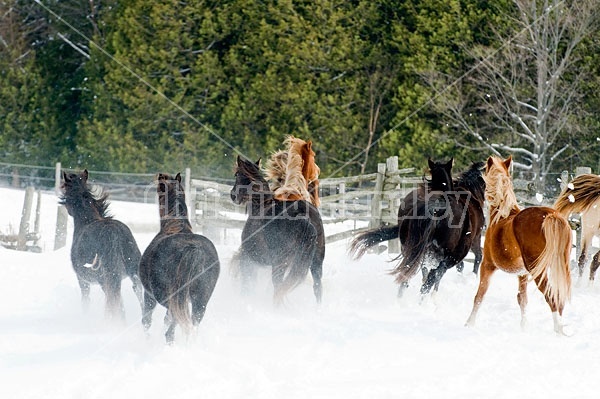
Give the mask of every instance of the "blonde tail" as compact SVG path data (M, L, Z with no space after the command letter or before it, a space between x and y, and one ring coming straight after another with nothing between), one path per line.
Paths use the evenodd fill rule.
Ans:
M567 300L569 300L571 295L571 280L569 263L570 259L571 239L571 230L566 219L557 213L552 213L547 215L542 224L542 229L546 242L545 248L536 260L533 268L530 272L534 280L542 279L547 281L544 293L557 308L561 313Z

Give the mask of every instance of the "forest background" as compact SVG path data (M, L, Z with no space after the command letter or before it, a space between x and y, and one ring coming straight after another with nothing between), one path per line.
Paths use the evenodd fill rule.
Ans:
M391 155L399 155L400 167L423 169L427 157L443 160L454 156L458 169L494 153L504 156L513 154L517 171L543 185L546 175L584 165L599 169L600 85L600 12L594 0L561 1L509 0L486 1L464 0L319 0L303 1L281 0L128 0L0 0L0 162L53 166L59 160L64 167L126 172L180 171L189 166L196 176L230 177L236 152L257 160L278 149L288 133L313 140L323 177L350 175L376 171L376 163Z

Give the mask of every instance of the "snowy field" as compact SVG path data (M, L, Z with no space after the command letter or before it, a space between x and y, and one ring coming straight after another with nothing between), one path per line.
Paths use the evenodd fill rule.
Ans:
M397 300L394 279L386 273L392 266L389 254L369 255L356 262L347 258L345 241L328 245L324 268L323 306L315 306L310 277L288 297L284 307L275 309L271 302L272 286L267 272L262 273L255 297L241 298L237 281L228 273L229 261L239 242L239 231L229 231L225 241L217 245L222 266L220 279L199 330L187 341L178 330L173 347L165 346L162 323L165 308L157 307L149 337L142 331L140 307L126 279L123 289L127 318L125 325L111 325L104 320L103 295L98 285L92 289L90 311L82 313L79 288L69 260L72 223L66 248L53 252L57 197L47 193L42 200L42 254L22 253L0 248L0 398L344 398L597 398L600 391L597 363L600 358L600 286L589 287L586 281L577 285L564 313L565 321L575 331L572 337L559 337L554 333L550 311L535 287L530 283L529 323L526 331L521 331L516 276L496 273L474 329L464 327L478 282L467 264L464 276L452 270L447 273L436 296L420 302L416 280L402 300ZM142 252L153 236L147 226L158 222L158 206L113 202L110 209L116 218L132 226L147 227L134 232ZM0 189L0 230L6 233L9 225L17 229L25 191ZM326 226L331 232L341 226Z

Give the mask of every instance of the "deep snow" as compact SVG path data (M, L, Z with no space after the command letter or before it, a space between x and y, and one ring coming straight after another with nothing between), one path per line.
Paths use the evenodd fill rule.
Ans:
M521 332L516 277L501 273L495 275L474 329L464 327L478 282L467 264L464 276L451 269L443 279L438 294L420 303L416 280L402 300L397 300L394 279L386 273L392 266L389 254L370 254L355 263L346 256L346 241L328 245L324 268L324 300L320 309L315 305L310 278L289 296L284 307L275 309L271 302L271 287L268 271L262 272L255 297L241 298L236 280L228 273L229 259L239 244L239 231L229 231L225 242L217 245L222 265L222 273L200 329L188 341L178 330L174 347L165 346L162 323L165 310L158 305L149 337L144 334L140 321L141 311L127 279L123 288L127 317L125 325L110 324L104 319L103 294L97 285L92 290L90 312L82 313L79 288L69 262L71 224L67 248L52 252L57 196L44 194L42 212L43 254L23 253L0 248L0 398L368 398L434 398L597 397L600 386L596 365L600 356L600 287L579 283L565 312L565 320L576 333L571 337L558 337L553 331L550 311L532 283L529 288L528 328ZM142 252L153 236L152 226L158 226L157 205L113 202L110 209L116 218L132 226ZM9 224L17 228L25 191L0 188L0 227L5 233ZM328 224L329 232L343 227Z

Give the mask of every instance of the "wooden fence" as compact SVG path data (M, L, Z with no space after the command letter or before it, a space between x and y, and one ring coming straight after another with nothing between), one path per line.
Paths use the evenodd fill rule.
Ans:
M372 228L384 224L395 224L401 198L423 181L423 173L412 168L398 169L398 157L390 157L383 163L378 164L377 171L367 175L338 178L320 179L321 213L325 224L353 221L346 230L327 236L327 242L333 242L349 237L357 231L366 227ZM195 228L211 238L218 238L229 229L238 229L243 226L247 217L245 207L234 205L230 198L231 184L210 180L192 179L190 169L184 171L186 194L191 220ZM149 202L155 201L155 192L151 183L153 174L117 174L128 176L119 177L128 180L115 187L114 178L106 182L96 180L96 184L109 192L112 200L123 200ZM551 205L554 198L571 178L567 171L548 179L550 190L543 196L535 192L533 182L517 178L513 180L517 198L524 206L537 205ZM58 207L55 249L62 247L66 240L67 215L64 207ZM58 195L61 179L61 164L57 163L54 172L55 189ZM590 168L577 168L573 175L592 172ZM390 242L390 252L397 252L399 247L398 242ZM94 176L109 173L91 171ZM125 193L125 198L118 197L119 192Z
M385 223L396 223L400 199L422 181L422 176L416 176L414 168L398 169L398 157L390 157L383 163L379 164L377 172L359 176L320 179L320 193L321 203L320 210L324 223L339 223L350 220L355 222L352 228L326 237L329 243L349 237L358 229L356 222L361 221L361 225L368 223L368 227L375 227ZM242 228L246 220L245 207L234 205L230 197L231 185L196 179L189 179L188 188L189 208L196 210L192 213L192 223L207 236L214 238L222 229L235 228ZM397 247L398 243L391 245Z

